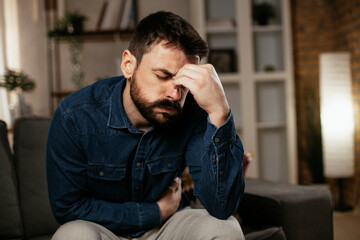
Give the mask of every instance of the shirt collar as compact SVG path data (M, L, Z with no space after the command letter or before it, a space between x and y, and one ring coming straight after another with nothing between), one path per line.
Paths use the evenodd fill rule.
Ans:
M122 76L119 82L116 84L114 89L110 97L109 112L108 121L107 126L113 128L127 128L129 129L133 127L125 112L123 105L122 97L124 88L125 88L126 83L126 79Z

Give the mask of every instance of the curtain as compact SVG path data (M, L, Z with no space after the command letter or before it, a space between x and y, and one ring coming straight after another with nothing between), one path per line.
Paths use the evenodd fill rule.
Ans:
M5 72L5 31L4 10L4 1L0 0L0 73L1 79L0 81L3 81L3 76ZM8 103L7 92L5 88L0 88L0 119L4 120L8 125L12 124L10 122L10 114L8 106Z

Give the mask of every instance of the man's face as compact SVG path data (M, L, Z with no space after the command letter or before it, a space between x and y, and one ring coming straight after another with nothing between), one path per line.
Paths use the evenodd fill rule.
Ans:
M181 112L183 107L188 90L181 86L175 86L173 82L173 78L184 65L190 63L183 52L174 47L165 46L163 41L152 47L151 51L143 55L142 61L135 71L130 81L130 95L132 100L143 117L153 125L168 126L174 122Z

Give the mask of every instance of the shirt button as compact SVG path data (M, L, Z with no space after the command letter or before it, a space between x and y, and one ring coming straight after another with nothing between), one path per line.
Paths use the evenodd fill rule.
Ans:
M214 142L216 143L220 142L220 139L218 138L214 138Z
M139 162L137 162L136 166L139 167L141 166L141 163Z
M219 175L223 175L223 171L218 172L221 174Z
M102 176L104 176L104 172L102 171L100 171L99 175Z
M136 186L135 189L137 191L139 191L139 186Z
M171 168L172 166L171 162L170 164L169 162L167 165L168 168Z

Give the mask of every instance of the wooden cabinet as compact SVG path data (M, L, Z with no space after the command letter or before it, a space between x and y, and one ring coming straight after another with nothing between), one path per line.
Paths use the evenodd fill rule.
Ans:
M293 183L297 182L296 124L295 113L295 97L294 88L290 20L291 22L289 0L266 0L275 9L275 17L266 25L260 25L252 19L252 4L265 1L255 0L191 0L190 4L191 22L208 43L210 50L208 61L212 63L218 71L219 76L222 82L235 119L237 130L244 144L244 149L254 155L247 171L248 176Z

